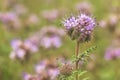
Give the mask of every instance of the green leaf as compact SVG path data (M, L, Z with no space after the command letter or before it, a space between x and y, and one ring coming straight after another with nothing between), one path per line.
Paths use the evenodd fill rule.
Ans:
M81 72L80 72L78 76L80 77L81 76L85 74L86 72L87 74L87 71L83 71Z

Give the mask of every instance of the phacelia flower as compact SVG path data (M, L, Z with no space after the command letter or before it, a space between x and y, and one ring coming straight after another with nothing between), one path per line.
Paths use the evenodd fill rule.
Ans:
M28 40L22 41L18 39L15 39L11 41L12 52L10 53L10 57L13 61L16 57L17 58L21 60L27 59L30 54L30 53L34 53L38 51L38 46L33 42L35 41L30 40L26 39Z
M36 75L29 74L27 73L23 73L23 80L41 80L39 79L38 79Z
M88 41L91 40L91 35L95 27L96 23L95 24L95 19L94 19L91 17L85 14L81 14L76 17L73 16L65 20L64 19L63 25L65 26L67 34L71 37L72 40L75 40L76 39L80 42Z
M83 13L90 14L93 12L93 6L91 5L92 4L86 1L82 1L84 2L80 2L75 5L75 8L79 11Z
M28 26L33 25L39 25L39 21L40 23L38 16L35 14L31 14L26 21L26 23Z
M52 60L44 60L40 62L38 65L35 66L35 75L30 75L30 74L24 74L23 78L24 78L24 80L32 80L35 79L35 80L56 80L57 76L59 75L59 70L56 65L54 65L54 63L57 62L53 60L53 61ZM36 76L35 76L36 75Z
M120 48L108 48L105 53L105 59L109 61L110 60L111 60L115 59L120 58Z
M46 10L41 13L43 14L41 14L43 18L51 22L51 21L55 21L59 16L59 11L56 9L52 9L54 10Z
M40 34L40 46L46 48L46 49L53 48L57 48L61 47L62 43L62 42L61 38L64 36L64 31L61 29L56 28L53 26L49 26L47 27L43 27L45 28L41 29Z
M8 29L14 28L12 29L17 29L21 27L21 21L16 13L12 12L8 12L4 13L0 13L0 21L6 26L7 26Z
M66 28L66 29L70 29L78 25L77 19L73 16L71 16L71 17L64 21L63 23Z
M95 26L95 22L94 19L91 18L91 17L84 15L86 14L80 14L82 15L78 16L78 23L87 30L91 31L92 30L93 30Z

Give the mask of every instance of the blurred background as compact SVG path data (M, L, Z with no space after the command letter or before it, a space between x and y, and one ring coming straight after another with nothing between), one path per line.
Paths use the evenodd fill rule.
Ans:
M0 0L0 80L37 80L36 77L38 77L42 80L57 80L56 77L59 74L57 66L57 62L68 62L71 58L75 51L75 45L76 45L75 41L70 40L70 38L66 35L62 21L69 16L73 14L74 15L84 12L87 14L91 15L92 17L96 19L97 24L96 28L94 32L92 41L81 44L80 45L80 50L81 52L85 50L91 46L97 45L97 50L92 53L91 54L87 64L80 64L80 68L84 70L86 68L88 72L84 76L89 76L89 80L120 80L120 44L120 0Z

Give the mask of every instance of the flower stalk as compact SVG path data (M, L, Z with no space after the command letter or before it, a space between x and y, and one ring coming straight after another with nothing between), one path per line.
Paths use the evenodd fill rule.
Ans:
M79 43L80 45L79 41L77 41L76 48L76 52L75 53L76 57L78 57L79 51ZM76 70L77 72L79 68L78 65L79 61L76 61L75 68L76 66ZM76 75L76 80L79 80L78 73Z

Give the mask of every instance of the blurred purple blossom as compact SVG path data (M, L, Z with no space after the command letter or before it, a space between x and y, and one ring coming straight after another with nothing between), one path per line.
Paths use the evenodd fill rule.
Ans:
M22 4L17 4L13 7L12 11L16 13L18 15L24 15L28 13L28 9Z
M40 22L38 16L36 14L33 14L29 15L29 16L26 22L28 26L29 25L38 25Z
M36 72L35 75L37 75L38 76L30 75L28 74L27 75L25 74L25 76L23 76L24 80L27 80L28 79L29 80L30 78L35 77L36 79L35 80L56 80L56 77L59 75L59 70L56 65L54 65L53 61L51 62L51 60L44 60L40 62L39 64L35 65L35 71ZM25 79L26 77L27 79ZM29 78L29 79L28 78Z
M48 72L49 76L51 76L51 80L55 80L55 79L60 73L58 69L49 69Z
M61 40L58 36L54 36L52 37L43 37L43 39L41 39L41 44L40 42L41 46L42 46L46 48L49 48L54 47L59 48L60 47L62 43L61 44Z
M15 39L11 41L12 52L10 53L10 57L13 61L15 58L19 58L20 60L24 60L25 58L25 56L26 58L28 54L37 52L38 50L37 44L36 46L32 41L28 40L25 40L24 42L18 39Z
M105 53L105 59L109 61L110 60L116 59L120 57L120 48L113 48L111 47L107 49Z
M46 64L42 63L41 63L35 66L35 72L39 74L41 73L45 70L46 66Z
M17 14L13 12L8 12L4 13L0 13L0 21L6 26L8 27L6 28L13 28L17 29L21 27L21 22Z
M59 16L59 11L57 9L53 9L51 10L46 10L42 12L42 17L47 20L51 22L51 21L55 21Z
M93 12L93 6L91 5L92 4L87 1L82 1L84 2L80 2L75 5L75 8L81 12L83 13L90 14Z
M33 52L33 53L38 51L38 47L33 41L29 40L25 40L24 43L26 47L29 51Z
M30 74L24 73L23 74L23 79L26 80L30 80L31 76Z
M64 35L64 31L61 29L56 28L53 26L47 26L49 27L45 27L41 29L40 34L40 38L41 36L40 41L40 46L44 47L45 48L51 48L52 47L57 48L61 47L62 43L61 39Z

